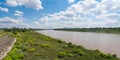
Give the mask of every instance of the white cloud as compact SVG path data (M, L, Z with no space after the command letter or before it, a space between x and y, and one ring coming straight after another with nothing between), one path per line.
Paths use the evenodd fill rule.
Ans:
M95 0L84 0L82 1L77 2L79 3L74 4L69 7L64 11L60 11L59 13L49 14L48 15L41 18L40 19L40 20L35 23L38 26L42 28L57 28L72 27L82 27L86 28L91 27L120 27L120 1L116 0L110 0L112 1L107 0L103 0L100 2L99 2Z
M41 0L6 0L6 3L10 6L24 6L28 8L32 8L38 10L43 9Z
M15 14L14 15L19 17L23 16L24 12L19 11L15 11Z
M69 5L70 4L74 2L76 0L68 0Z
M29 24L25 23L24 24L24 19L22 18L18 18L14 19L16 18L6 17L2 17L4 18L0 18L0 28L9 28L14 27L25 28L29 28L31 26Z
M9 12L8 8L6 8L0 7L0 11Z
M24 23L0 23L0 28L10 28L14 27L21 28L30 28L30 26L28 24Z
M22 23L24 21L18 18L16 19L8 17L2 17L4 18L0 18L0 23Z

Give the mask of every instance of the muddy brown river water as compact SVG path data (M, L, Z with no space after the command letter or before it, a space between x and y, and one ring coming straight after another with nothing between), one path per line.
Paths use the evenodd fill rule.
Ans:
M119 58L120 56L120 34L114 34L100 33L86 32L78 32L64 31L49 30L44 30L40 31L36 31L45 35L47 35L51 37L61 39L67 42L71 42L77 45L81 45L85 47L87 49L98 49L103 52L107 53L116 54Z

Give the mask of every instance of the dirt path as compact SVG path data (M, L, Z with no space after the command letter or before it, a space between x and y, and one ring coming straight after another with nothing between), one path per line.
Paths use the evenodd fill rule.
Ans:
M15 42L16 42L16 38L6 35L7 36L2 36L4 37L0 38L0 60L2 60L12 48Z

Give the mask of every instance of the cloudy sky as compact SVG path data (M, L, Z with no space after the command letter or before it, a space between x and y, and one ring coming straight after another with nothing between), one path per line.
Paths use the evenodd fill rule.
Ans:
M79 28L102 27L120 27L120 0L0 0L0 28L16 27L25 28Z

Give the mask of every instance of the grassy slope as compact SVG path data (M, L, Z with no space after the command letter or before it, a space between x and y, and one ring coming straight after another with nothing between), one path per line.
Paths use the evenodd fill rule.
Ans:
M108 54L105 54L98 51L100 50L87 50L81 46L77 46L73 44L69 43L66 43L60 40L51 38L51 37L46 36L33 31L30 31L26 32L20 32L14 37L17 37L17 41L14 46L13 48L4 59L5 60L119 60L119 59L115 57L115 54L114 57L112 55Z
M0 37L4 35L5 34L7 33L2 30L0 30Z

